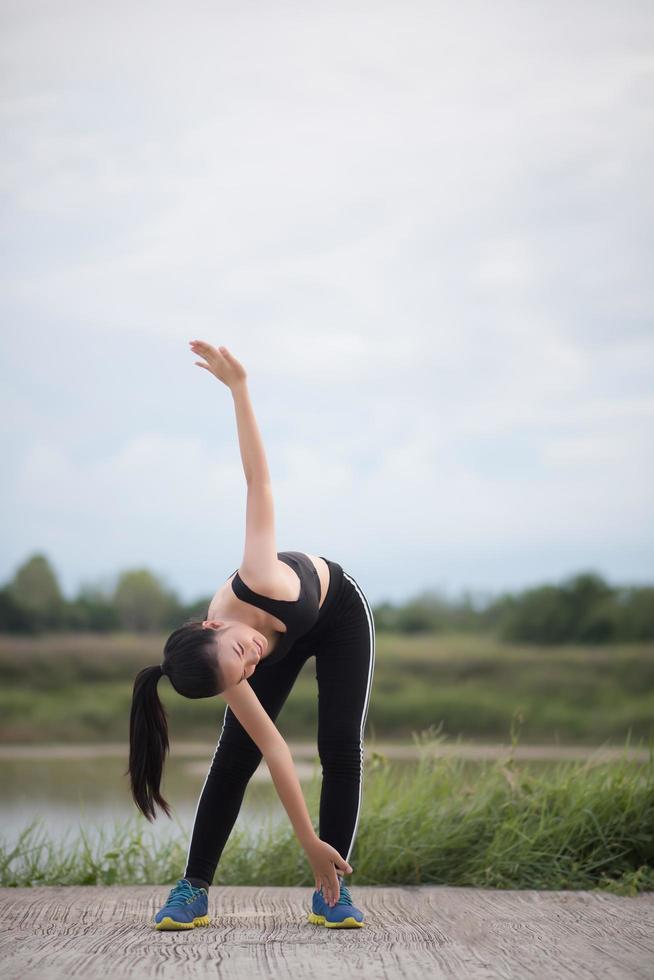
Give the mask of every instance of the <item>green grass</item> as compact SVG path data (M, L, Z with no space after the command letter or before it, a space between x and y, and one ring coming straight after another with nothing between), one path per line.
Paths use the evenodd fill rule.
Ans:
M436 884L504 888L571 889L601 889L625 895L654 890L654 748L650 742L647 762L637 764L623 756L617 762L565 762L536 771L515 761L513 747L501 761L476 764L473 770L459 757L432 757L429 744L446 740L445 736L432 729L413 736L421 751L418 766L397 770L379 753L374 753L365 774L362 810L352 860L351 885ZM54 842L38 823L29 823L13 848L0 840L0 886L98 884L171 884L183 873L189 830L175 822L175 835L156 838L144 818L138 815L103 830L93 844L88 833L73 841ZM219 864L214 885L287 885L312 887L314 877L289 823L273 826L272 821L254 839L235 827ZM310 812L317 813L321 781L316 777L305 789ZM518 744L512 729L512 746Z
M477 739L503 739L514 713L519 710L525 719L523 740L528 743L565 741L592 744L612 738L620 743L628 733L647 740L654 730L654 644L542 647L501 643L491 635L461 634L410 637L379 632L368 726L377 738L410 739L412 731L440 724L449 735ZM0 635L0 671L4 680L0 696L0 741L11 742L127 740L133 678L142 666L160 662L164 636L74 634L27 638ZM188 700L177 695L164 677L158 687L170 719L171 734L173 738L214 740L223 720L224 702L219 698ZM314 737L317 724L317 690L314 659L307 661L279 718L279 728L288 738Z

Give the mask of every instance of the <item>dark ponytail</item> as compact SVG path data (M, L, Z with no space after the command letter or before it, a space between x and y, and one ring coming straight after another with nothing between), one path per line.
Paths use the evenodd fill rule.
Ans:
M163 664L144 668L137 674L134 682L130 721L130 743L129 766L124 775L129 775L132 796L137 807L150 822L156 819L156 804L172 819L169 805L161 795L160 786L165 758L169 750L167 716L157 691L158 680L165 673L173 687L179 694L192 699L215 696L223 690L225 685L217 655L217 647L214 631L203 628L202 621L189 620L171 634L165 644Z
M159 805L170 819L171 815L169 806L159 791L165 758L169 748L167 717L164 707L158 696L157 685L162 673L160 665L145 667L137 674L134 682L130 721L130 739L129 772L133 799L139 809L150 822L156 818L155 804Z

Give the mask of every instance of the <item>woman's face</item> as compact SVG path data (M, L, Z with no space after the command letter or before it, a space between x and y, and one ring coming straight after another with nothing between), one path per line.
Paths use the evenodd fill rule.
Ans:
M259 661L266 651L269 642L265 637L250 626L237 620L205 620L202 624L204 628L215 630L218 640L218 652L222 674L225 679L225 687L231 687L252 676Z

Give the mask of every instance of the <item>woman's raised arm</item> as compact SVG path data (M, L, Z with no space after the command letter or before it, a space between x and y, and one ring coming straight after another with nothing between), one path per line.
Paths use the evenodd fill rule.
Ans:
M251 401L247 384L247 373L242 365L224 345L216 348L205 342L197 340L189 342L193 352L202 356L206 362L196 361L195 364L207 370L230 388L234 401L241 458L247 482L255 481L263 483L270 483L270 475L262 439L258 427Z
M247 483L246 528L243 558L239 569L250 583L273 583L279 578L273 496L266 456L249 394L246 370L225 346L215 348L201 341L192 341L191 348L203 356L206 362L194 362L199 366L206 369L230 388L234 402L240 450Z

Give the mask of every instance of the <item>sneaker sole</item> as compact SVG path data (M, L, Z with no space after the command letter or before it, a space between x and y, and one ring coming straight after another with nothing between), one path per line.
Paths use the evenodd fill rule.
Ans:
M175 931L192 929L198 926L205 926L210 924L210 917L207 915L194 918L192 922L178 922L167 916L163 918L160 922L155 924L155 930L168 930Z
M314 924L326 926L328 928L358 928L363 926L366 924L357 920L351 916L349 916L339 922L333 922L329 921L323 916L312 912L308 914L308 921Z

